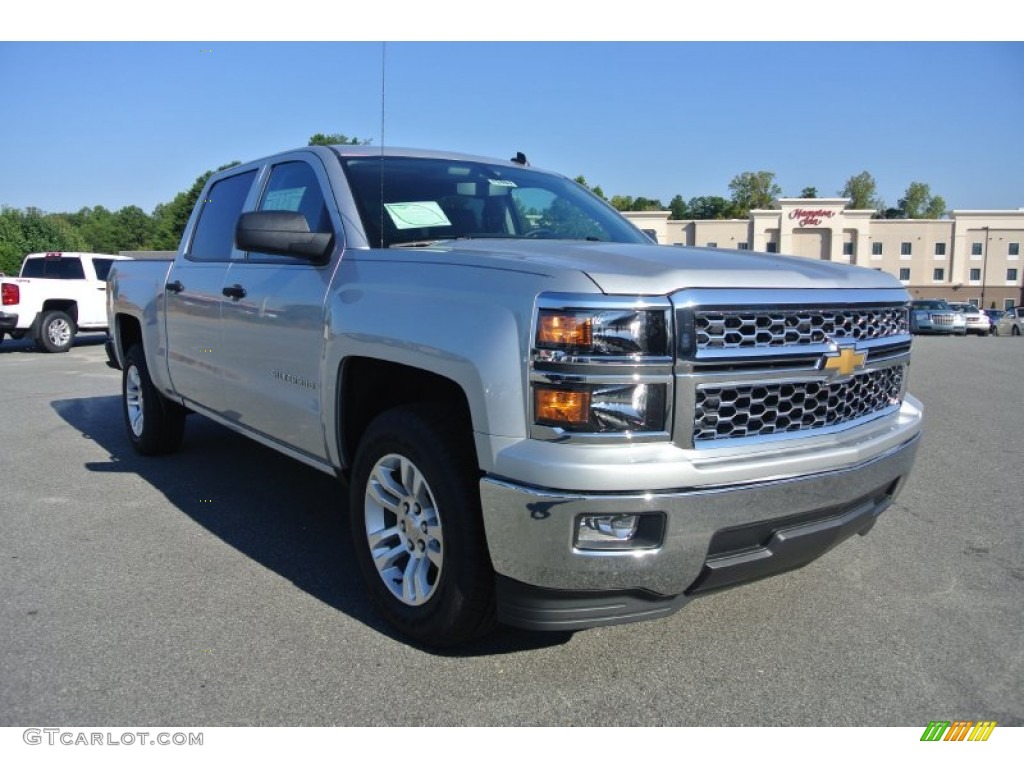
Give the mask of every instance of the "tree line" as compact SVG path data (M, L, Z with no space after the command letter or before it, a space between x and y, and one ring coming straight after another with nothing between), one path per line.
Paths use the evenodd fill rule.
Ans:
M7 207L0 208L0 273L17 274L25 254L44 251L80 251L106 253L141 250L176 250L189 217L207 180L215 173L238 164L234 161L201 174L190 187L165 203L158 204L150 215L134 204L112 212L102 206L85 207L74 213L48 213L32 207L23 210ZM612 195L609 199L599 185L590 186L582 175L574 180L622 211L668 210L673 220L746 218L751 210L770 208L782 191L771 171L749 171L738 174L729 183L730 197L696 196L686 200L678 193L665 205L657 198ZM942 197L932 195L928 184L912 182L895 207L888 207L877 195L876 181L865 171L848 179L839 195L851 198L850 208L875 210L882 218L940 218L946 214L946 204ZM316 133L308 139L308 145L369 144L372 140L337 134ZM800 196L806 198L819 197L816 188L805 187Z
M782 194L782 189L775 181L776 173L768 171L747 171L737 175L729 183L730 197L712 196L696 196L686 200L677 193L666 206L658 198L637 197L618 195L607 197L599 185L589 186L584 176L577 176L575 181L604 199L619 211L670 210L670 220L747 218L751 210L771 208L775 199ZM869 172L863 171L847 180L837 196L851 198L849 208L874 210L878 218L902 219L941 218L947 214L946 204L942 196L932 195L929 184L913 181L894 207L890 207L878 196L876 182ZM816 187L804 187L798 197L810 199L819 197Z

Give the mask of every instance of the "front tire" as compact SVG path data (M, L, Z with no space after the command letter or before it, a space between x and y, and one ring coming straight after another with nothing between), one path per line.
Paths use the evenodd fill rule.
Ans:
M484 537L478 487L478 473L469 432L457 430L449 420L439 415L441 407L402 406L382 413L368 427L357 450L350 487L350 521L357 562L373 599L386 619L404 634L429 646L447 646L463 643L485 633L493 626L495 611L493 573Z
M127 434L134 450L143 455L156 455L174 452L179 448L183 437L186 411L184 407L167 399L157 391L150 378L142 345L135 344L127 351L122 378L122 408Z
M1019 327L1015 325L1012 328L1011 335L1014 336L1019 336L1021 335L1021 331Z
M66 352L71 348L76 329L73 319L65 312L58 310L52 310L43 313L40 319L36 336L36 344L46 352L55 353L61 353Z

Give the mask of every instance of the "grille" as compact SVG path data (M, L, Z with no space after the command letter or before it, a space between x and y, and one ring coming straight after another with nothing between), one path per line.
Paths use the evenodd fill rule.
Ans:
M700 310L695 315L695 328L698 349L737 349L763 347L777 347L823 343L829 339L836 340L846 339L865 340L908 334L908 315L906 307L879 307L809 310L805 309L793 310Z
M814 381L722 386L706 384L697 388L693 435L695 441L770 435L835 426L884 411L899 403L905 371L904 366L893 367L865 372L843 381Z
M954 315L950 314L943 314L931 313L930 318L933 325L941 325L952 326L954 323Z

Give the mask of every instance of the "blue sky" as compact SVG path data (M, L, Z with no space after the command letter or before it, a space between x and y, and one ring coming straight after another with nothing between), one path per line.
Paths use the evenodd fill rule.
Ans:
M924 181L953 208L1024 208L1024 43L805 43L389 42L385 49L384 129L381 125L381 42L201 42L196 43L0 42L0 205L67 212L98 204L114 209L135 203L148 212L189 186L200 173L232 160L244 161L303 144L314 132L339 132L393 145L456 150L505 158L523 150L534 164L599 183L606 193L670 199L674 194L729 196L729 179L746 170L772 170L787 196L814 185L822 196L835 195L848 177L866 169L877 179L880 195L893 206L911 181Z

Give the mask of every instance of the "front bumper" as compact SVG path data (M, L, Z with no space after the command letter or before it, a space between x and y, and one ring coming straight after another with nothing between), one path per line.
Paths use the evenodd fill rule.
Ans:
M492 561L498 576L498 616L505 623L532 629L574 629L665 616L699 594L803 566L855 533L865 533L898 493L912 467L921 434L916 431L908 440L858 465L789 478L673 492L584 494L530 487L487 476L480 482L483 515ZM571 543L580 514L615 514L644 513L665 515L664 539L657 549L620 552L577 550Z

